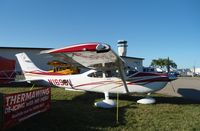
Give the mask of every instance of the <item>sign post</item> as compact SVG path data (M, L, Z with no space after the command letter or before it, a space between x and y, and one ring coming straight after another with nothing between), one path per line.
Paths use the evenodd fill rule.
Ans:
M1 93L0 93L0 114L2 117L0 117L0 130L3 126L3 94Z

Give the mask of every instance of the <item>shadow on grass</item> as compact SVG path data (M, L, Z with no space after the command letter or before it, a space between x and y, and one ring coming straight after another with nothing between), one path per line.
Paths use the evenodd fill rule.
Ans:
M120 107L119 110L119 124L116 123L116 108L110 109L104 109L98 108L94 106L95 99L99 99L105 97L101 94L95 93L85 93L76 97L71 100L52 100L52 106L50 111L40 114L29 119L12 128L13 129L9 129L13 131L17 130L24 131L30 130L28 131L46 131L44 130L52 131L56 131L77 130L101 130L104 128L110 128L125 124L125 122L124 118L126 110L129 106ZM130 104L131 108L134 108L131 106Z
M195 100L191 100L186 98L180 97L154 97L156 100L156 104L172 104L183 105L196 104L200 104L200 102Z
M144 96L120 95L120 100L132 101L134 102L130 104L119 108L119 124L116 123L116 108L110 109L103 109L94 107L94 104L95 100L105 97L104 96L103 94L93 93L85 93L83 94L75 97L71 100L52 100L52 106L50 111L40 114L29 119L10 129L12 131L18 130L23 131L36 131L34 130L40 131L44 131L46 130L51 131L55 131L78 130L102 130L105 128L111 128L124 125L126 124L125 116L126 110L131 108L132 109L137 108L137 105L134 103L139 99L144 98ZM195 101L187 100L183 98L179 97L169 97L157 95L153 95L157 102L157 104L199 104L199 102ZM112 99L116 99L114 95Z
M200 104L200 101L199 101L195 99L187 99L189 98L185 96L183 97L177 97L167 96L155 94L150 96L152 97L156 100L156 104L179 104L183 105L188 104ZM120 100L124 100L133 101L135 102L140 99L145 98L145 95L121 95ZM196 94L196 97L200 97L200 91L199 93L198 91L199 95ZM194 95L193 98L195 98Z

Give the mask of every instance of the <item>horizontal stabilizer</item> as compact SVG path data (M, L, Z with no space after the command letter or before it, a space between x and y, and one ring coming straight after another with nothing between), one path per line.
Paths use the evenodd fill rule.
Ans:
M50 86L50 84L46 81L42 79L38 79L32 80L33 79L29 79L25 80L19 80L14 82L25 82L38 85L45 86Z

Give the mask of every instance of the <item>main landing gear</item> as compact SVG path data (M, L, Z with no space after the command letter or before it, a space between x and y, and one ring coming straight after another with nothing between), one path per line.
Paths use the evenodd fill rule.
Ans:
M109 98L109 93L108 92L104 92L105 98L103 101L97 102L93 104L97 107L104 108L111 108L116 107L116 102L114 100L110 99ZM144 98L137 101L137 103L142 104L154 104L156 101L154 98L150 97L150 92L149 94L148 92L147 97Z
M109 98L109 93L108 92L104 92L105 98L103 101L97 102L95 104L96 107L107 108L111 108L116 107L116 102L114 100L110 99Z
M142 104L154 104L156 101L154 98L150 97L150 93L148 93L146 98L141 99L137 101L137 103Z

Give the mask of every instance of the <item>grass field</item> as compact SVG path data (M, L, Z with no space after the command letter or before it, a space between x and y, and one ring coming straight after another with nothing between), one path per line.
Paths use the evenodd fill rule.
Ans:
M177 97L171 97L160 95L155 94L153 95L157 102L156 104L150 105L140 105L135 102L142 97L141 96L131 95L120 95L119 108L119 122L120 123L116 124L116 108L112 109L102 109L94 107L94 102L101 100L104 97L103 94L93 93L85 93L65 91L60 88L52 88L52 106L50 111L40 114L29 119L14 127L9 130L18 131L56 131L79 130L114 130L112 131L120 130L118 131L125 130L163 130L200 130L200 104L196 102L192 101L185 100L181 98ZM29 88L8 88L0 87L0 93L8 93L20 91L29 90ZM117 99L114 96L113 99Z

